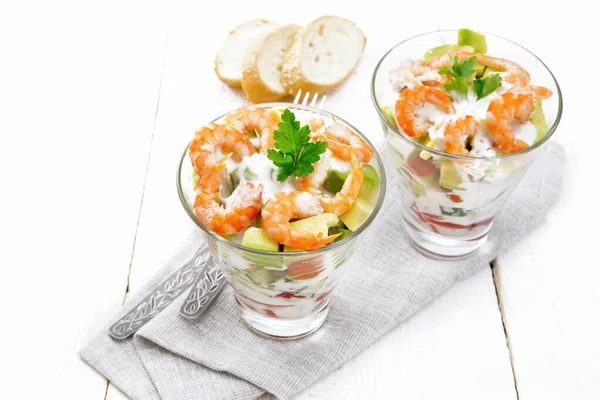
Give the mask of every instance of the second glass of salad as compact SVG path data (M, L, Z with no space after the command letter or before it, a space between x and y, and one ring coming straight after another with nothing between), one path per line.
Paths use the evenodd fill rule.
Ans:
M461 258L473 253L485 243L497 213L558 126L562 112L562 95L556 79L543 62L522 46L498 36L462 29L426 33L401 42L384 55L374 71L372 82L372 98L381 121L401 187L401 204L406 232L416 248L427 255L439 258Z
M235 110L220 117L198 130L182 156L179 166L177 183L179 195L184 208L195 224L204 232L212 255L232 286L242 319L254 331L269 338L290 339L302 337L318 329L325 321L334 289L357 245L356 241L371 224L380 210L385 195L385 175L381 159L370 142L355 128L340 118L323 110L287 103L270 103Z

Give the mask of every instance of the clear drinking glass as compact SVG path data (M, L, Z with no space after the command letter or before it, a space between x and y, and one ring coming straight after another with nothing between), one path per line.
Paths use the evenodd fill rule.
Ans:
M179 163L177 180L178 194L185 210L192 220L204 233L211 253L215 261L226 274L231 285L243 320L251 329L262 335L279 339L292 339L302 337L315 331L323 324L328 314L332 292L344 270L344 265L352 256L357 245L356 241L371 224L380 210L385 195L385 174L380 156L376 152L370 163L377 171L381 179L378 194L374 203L374 209L365 223L348 237L315 251L281 252L271 252L252 249L214 233L197 220L192 209L194 198L193 168L190 161L188 145ZM288 108L296 114L304 112L312 113L325 119L331 119L334 115L325 111L306 106L286 103L271 103L257 106L269 108L274 107ZM358 134L375 150L372 144L355 128L335 115L336 121L345 124ZM212 122L218 123L225 116L221 116ZM296 278L291 280L290 275Z
M466 256L475 251L484 244L495 217L499 210L558 126L562 112L562 97L558 83L551 72L540 59L523 47L509 40L486 33L489 54L516 62L530 72L532 85L544 86L553 91L553 96L542 103L547 123L547 130L544 137L526 150L509 155L492 157L466 157L448 154L425 146L413 140L398 129L390 114L398 95L391 87L388 77L391 70L411 64L412 60L420 59L427 50L445 44L457 44L457 30L447 30L422 34L399 43L383 56L374 71L371 87L372 100L379 115L395 169L399 175L404 228L418 250L429 256L443 258L458 258Z

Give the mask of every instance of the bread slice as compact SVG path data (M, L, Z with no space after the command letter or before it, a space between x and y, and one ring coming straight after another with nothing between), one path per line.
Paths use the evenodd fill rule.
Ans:
M254 41L261 36L279 26L272 22L261 19L255 19L243 23L230 32L224 44L218 53L215 60L215 72L221 80L231 86L237 87L241 87L243 60L247 50Z
M362 31L352 22L343 18L332 16L324 16L313 21L297 34L292 45L284 58L281 81L288 94L294 95L299 90L322 93L334 87L343 81L355 67L362 56L366 43L366 39Z
M264 35L255 41L247 53L244 61L243 74L241 84L243 89L246 94L249 101L253 103L271 102L280 100L287 94L281 82L281 71L283 59L287 50L290 46L296 34L301 28L300 26L293 24L282 26Z

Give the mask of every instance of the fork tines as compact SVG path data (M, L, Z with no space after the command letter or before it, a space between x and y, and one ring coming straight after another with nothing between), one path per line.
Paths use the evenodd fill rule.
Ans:
M310 96L311 96L310 92L306 92L301 103L302 93L302 89L299 89L294 99L293 103L304 105L304 106L309 105ZM322 96L319 106L317 106L317 102L319 97L319 93L315 93L310 102L310 106L323 109L327 96L325 95Z

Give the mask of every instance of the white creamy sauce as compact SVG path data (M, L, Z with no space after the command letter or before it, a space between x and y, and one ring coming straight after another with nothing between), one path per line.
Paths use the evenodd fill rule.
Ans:
M297 183L297 179L293 177L288 178L286 181L282 182L277 181L278 167L275 166L272 161L268 159L266 154L256 153L249 157L245 157L238 167L236 171L237 178L242 182L250 182L256 185L262 184L263 188L262 202L264 204L274 195L279 192L289 192L295 190Z
M332 170L336 170L342 172L349 172L351 169L351 163L347 161L341 159L333 155L332 154L330 161L330 167Z

